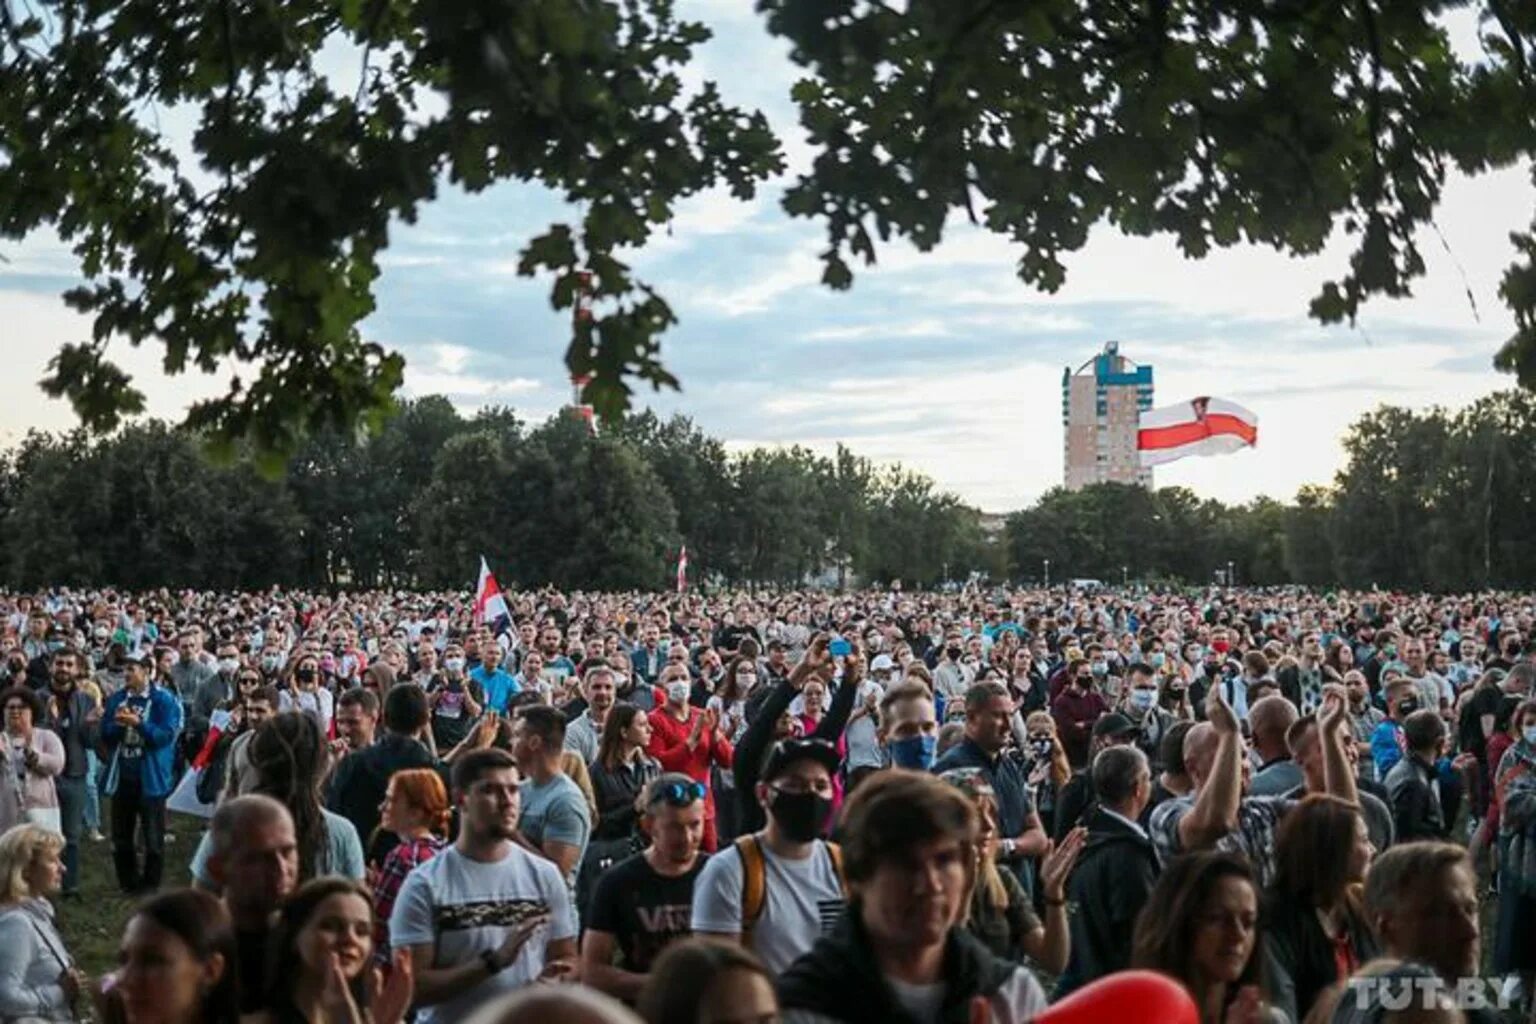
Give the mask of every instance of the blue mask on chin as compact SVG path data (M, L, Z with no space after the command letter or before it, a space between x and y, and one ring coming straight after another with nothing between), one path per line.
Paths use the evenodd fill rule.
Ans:
M892 741L886 747L892 766L925 772L930 770L935 758L937 738L931 734Z

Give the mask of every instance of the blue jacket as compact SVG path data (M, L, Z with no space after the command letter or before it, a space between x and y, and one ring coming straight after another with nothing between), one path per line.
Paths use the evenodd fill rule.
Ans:
M152 683L147 691L149 699L148 712L139 728L143 738L145 750L141 766L142 796L147 799L167 798L175 786L174 769L175 741L182 729L183 711L180 700L165 688ZM116 793L119 777L121 744L127 730L116 721L116 713L128 698L128 690L124 688L111 695L105 703L100 728L101 741L108 751L110 759L103 791L108 797Z

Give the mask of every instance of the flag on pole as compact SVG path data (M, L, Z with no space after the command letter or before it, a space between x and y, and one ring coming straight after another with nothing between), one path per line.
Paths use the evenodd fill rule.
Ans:
M686 575L688 563L688 556L685 544L680 551L678 562L676 580L676 589L679 594L683 593L686 588Z
M498 635L510 631L511 621L510 614L500 587L489 569L486 559L482 556L473 609L473 619L476 625L490 624Z
M1206 456L1229 453L1256 446L1259 422L1253 412L1237 404L1218 398L1201 397L1193 400L1148 411L1140 416L1137 443L1141 466L1162 465L1188 456Z

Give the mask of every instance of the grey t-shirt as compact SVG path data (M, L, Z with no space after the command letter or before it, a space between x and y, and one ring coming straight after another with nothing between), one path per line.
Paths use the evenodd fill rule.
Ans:
M552 841L574 846L579 850L574 864L579 867L586 850L591 829L590 811L581 789L566 775L560 773L542 784L526 778L521 784L521 808L519 829L524 836L542 849L546 842ZM575 868L566 880L568 886L574 885Z
M830 932L844 910L844 895L826 843L817 840L810 858L789 861L763 846L765 895L763 908L751 932L751 947L773 974L778 974L811 948L817 938ZM695 933L739 935L742 930L743 865L740 853L733 848L710 857L694 886L691 927Z

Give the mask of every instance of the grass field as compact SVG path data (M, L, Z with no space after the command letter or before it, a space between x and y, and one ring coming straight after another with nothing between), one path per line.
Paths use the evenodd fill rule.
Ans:
M118 941L135 902L119 893L113 872L110 842L85 839L81 845L81 894L79 900L55 900L62 933L68 948L82 968L93 980L116 965ZM170 830L175 838L167 841L164 884L168 887L190 885L189 866L205 824L201 819L172 814ZM105 829L108 811L103 800L103 825Z

